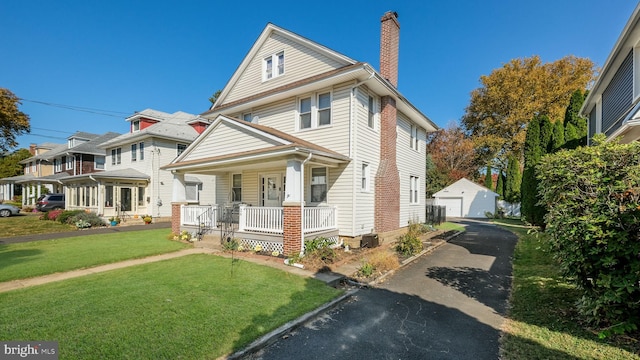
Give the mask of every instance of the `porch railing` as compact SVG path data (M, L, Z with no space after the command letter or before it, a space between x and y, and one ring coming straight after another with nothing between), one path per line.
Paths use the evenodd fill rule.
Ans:
M182 205L181 210L181 224L184 225L203 226L209 228L216 228L218 216L217 211L218 210L217 205Z
M252 207L244 205L241 205L239 209L239 218L238 231L252 231L268 233L283 234L283 207Z
M308 233L337 228L337 208L334 206L321 206L317 207L304 207L304 219L303 223L304 232Z

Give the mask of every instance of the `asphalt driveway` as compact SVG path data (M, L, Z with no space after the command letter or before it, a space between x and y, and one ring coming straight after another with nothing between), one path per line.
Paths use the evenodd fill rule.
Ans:
M329 311L305 326L291 332L272 345L249 357L253 359L492 359L498 359L500 329L503 323L511 281L511 258L517 239L514 235L493 225L480 222L460 222L467 226L467 231L439 248L431 254L424 256L398 272L377 288L362 289L349 301Z

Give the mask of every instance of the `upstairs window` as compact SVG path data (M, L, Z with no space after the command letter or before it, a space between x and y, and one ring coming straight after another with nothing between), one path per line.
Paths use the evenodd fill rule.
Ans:
M137 144L132 144L131 147L131 162L136 162L137 160Z
M61 159L57 158L55 158L54 161L54 171L57 173L62 171L62 164Z
M369 96L368 99L368 127L373 129L374 127L375 129L375 101L373 96Z
M177 144L177 156L179 156L186 150L187 146L186 144Z
M317 93L312 96L299 99L298 118L298 126L299 130L314 128L331 124L331 105L332 101L331 96L331 92L326 92L324 93Z
M361 190L365 192L366 192L370 191L370 173L369 164L367 163L363 163L362 165L361 186Z
M263 76L263 80L268 80L279 76L284 75L285 67L285 58L283 51L264 58L263 65L264 72Z
M94 159L94 169L103 170L105 169L105 156L95 156Z
M410 176L410 191L409 193L410 199L409 199L411 204L417 204L419 203L418 199L419 187L419 177L414 176Z
M138 120L134 120L136 121L132 121L132 132L135 132L140 130L140 121Z
M419 150L418 144L418 130L417 126L413 125L411 125L410 134L410 147L415 150Z
M139 149L139 159L140 161L144 160L144 142L140 142L138 147Z
M72 156L67 156L66 159L66 170L69 170L74 169L74 157Z
M111 155L112 165L122 164L121 163L121 148L111 149Z

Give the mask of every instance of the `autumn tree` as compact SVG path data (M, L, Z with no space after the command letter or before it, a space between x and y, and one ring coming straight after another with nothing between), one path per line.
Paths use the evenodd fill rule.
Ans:
M0 158L0 178L4 178L16 176L23 174L23 166L19 162L32 156L28 149L22 148L4 157Z
M568 103L574 91L578 89L585 89L594 78L594 64L590 59L568 56L550 63L543 63L538 55L527 58L513 59L499 68L492 71L490 75L483 75L480 79L481 87L472 91L470 102L462 119L463 126L475 140L478 151L487 159L498 157L504 160L510 153L521 154L525 140L527 124L534 116L545 115L554 120L563 118Z
M4 152L17 146L16 137L29 132L30 128L29 116L19 110L18 107L21 103L19 98L9 90L5 88L0 88L0 152Z
M468 138L462 129L454 125L451 125L446 128L429 134L427 140L426 150L429 157L427 167L431 166L431 175L427 174L428 180L444 183L444 187L462 178L475 179L481 166L478 164L472 140Z

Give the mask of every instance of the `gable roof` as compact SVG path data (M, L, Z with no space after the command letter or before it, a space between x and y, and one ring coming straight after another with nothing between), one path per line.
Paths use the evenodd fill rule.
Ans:
M477 192L482 191L494 196L499 197L500 195L489 189L481 185L469 180L465 178L462 178L452 184L433 194L433 197L462 196L463 193L468 192Z
M23 164L27 164L35 160L48 160L52 158L52 155L58 154L64 152L68 148L68 144L51 144L50 150L23 160L18 163Z
M177 170L189 168L196 168L201 166L230 164L236 162L244 162L259 159L281 160L286 157L297 154L303 156L313 154L316 160L332 163L340 163L350 161L349 157L334 151L299 138L267 126L252 123L242 120L220 115L207 130L178 157L171 163L161 168L167 170ZM191 156L198 147L202 144L215 138L215 133L224 124L228 124L237 129L241 129L246 136L265 140L262 146L247 150L222 153L211 156Z
M242 75L249 66L252 60L256 57L258 52L273 34L277 34L294 42L301 44L318 52L345 65L351 65L356 63L356 61L340 53L330 49L318 43L270 23L268 23L252 46L247 54L221 92L216 102L211 106L209 110L215 109L217 105L223 103L230 91L236 84Z
M100 147L102 143L109 141L121 135L121 134L113 132L108 132L106 133L86 142L73 147L69 149L68 153L76 153L98 155L105 155L104 149Z

